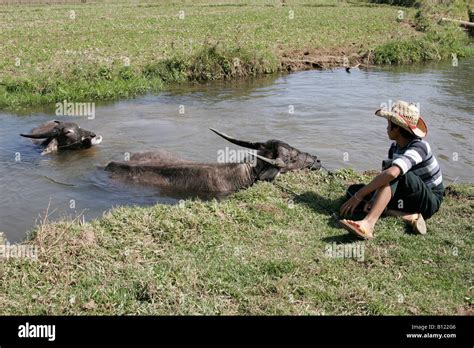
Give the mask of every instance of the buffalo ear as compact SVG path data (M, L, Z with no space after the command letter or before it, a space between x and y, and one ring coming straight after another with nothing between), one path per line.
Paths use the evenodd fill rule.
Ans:
M280 174L280 170L282 169L272 166L271 166L266 169L262 171L259 175L259 179L265 181L272 181Z
M42 152L41 155L43 156L48 154L57 152L58 150L58 143L57 139L53 139Z

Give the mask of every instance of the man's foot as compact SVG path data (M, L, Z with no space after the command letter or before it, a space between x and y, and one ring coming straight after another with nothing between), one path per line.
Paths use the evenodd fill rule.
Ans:
M405 221L410 224L412 228L414 233L419 234L426 234L427 232L426 223L422 215L423 214L415 213L408 213L396 210L387 210L386 213L387 215L392 216L400 217Z
M413 220L410 222L414 232L418 234L423 234L423 235L427 233L426 223L422 215L423 214L416 214L419 216L414 220Z
M344 219L339 221L341 227L354 234L360 238L365 239L374 239L373 234L374 226L365 220L356 221Z

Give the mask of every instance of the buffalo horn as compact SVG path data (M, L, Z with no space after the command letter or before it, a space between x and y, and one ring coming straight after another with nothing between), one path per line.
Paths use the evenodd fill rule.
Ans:
M256 157L259 159L272 165L279 168L282 168L286 166L282 160L280 159L275 160L264 157L260 155L254 153L250 153L251 155Z
M211 131L232 143L237 145L240 146L256 150L260 149L263 144L258 142L257 143L246 141L236 139L218 131L216 129L210 128Z
M58 130L54 129L53 130L48 132L36 134L19 134L22 136L28 138L38 139L49 138L54 137L58 135Z

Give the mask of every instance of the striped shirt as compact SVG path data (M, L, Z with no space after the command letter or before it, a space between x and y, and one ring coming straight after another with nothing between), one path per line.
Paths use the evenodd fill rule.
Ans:
M429 144L424 140L416 138L404 147L400 148L395 141L391 146L388 155L389 159L393 160L391 165L395 165L400 168L402 176L410 170L422 179L422 180L429 188L433 188L441 184L443 179L441 171L438 162L432 152Z

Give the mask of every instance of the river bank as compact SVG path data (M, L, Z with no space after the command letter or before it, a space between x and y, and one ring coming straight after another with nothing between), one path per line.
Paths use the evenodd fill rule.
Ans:
M227 153L228 149L239 153L243 149L224 141L208 129L212 127L236 137L252 141L282 140L301 150L318 156L327 169L351 168L357 171L379 169L390 143L386 136L384 120L374 117L374 111L380 107L391 107L395 97L415 102L419 105L429 128L428 141L440 164L446 184L473 182L472 174L474 170L472 138L474 87L474 58L459 61L459 66L453 67L451 62L374 67L369 70L354 70L350 75L342 69L301 71L290 74L272 74L254 78L212 81L204 84L181 84L161 93L117 102L97 103L93 119L76 118L82 127L103 136L104 140L99 146L85 151L68 151L52 156L40 156L40 149L32 145L29 140L18 136L18 132L27 132L35 125L50 120L55 111L52 105L26 109L21 117L13 113L0 112L2 123L0 130L0 190L2 197L0 204L0 231L4 232L10 242L21 242L36 225L39 217L50 204L51 220L82 213L86 221L102 216L103 212L117 205L135 205L176 204L187 195L139 186L119 183L109 178L101 168L113 160L121 161L126 153L163 150L171 151L185 158L204 163L214 163L221 160L219 153ZM56 118L70 121L70 116Z
M311 4L297 1L285 4L263 1L217 4L203 1L183 6L166 2L158 3L135 2L75 4L47 6L4 6L0 8L0 40L3 44L0 62L0 108L18 110L26 106L55 103L62 100L91 102L96 100L127 98L164 89L171 84L187 81L196 82L220 79L241 78L276 72L349 65L398 64L465 57L472 53L468 37L454 24L437 24L432 17L418 15L417 9L359 2L349 3L332 0L326 0Z
M175 206L159 205L144 208L134 207L114 209L98 220L88 223L77 221L44 222L36 231L31 240L22 244L35 247L37 260L13 258L0 262L0 305L3 314L167 314L248 314L263 315L286 314L345 314L349 315L386 314L433 314L448 315L472 313L471 254L473 237L472 220L474 186L467 184L449 186L442 208L428 223L428 235L422 236L412 235L402 221L392 218L383 218L376 227L376 238L369 242L358 242L337 226L337 212L348 183L369 181L371 176L343 169L332 176L322 172L289 173L278 177L277 184L260 183L221 202L186 201ZM288 193L285 189L293 190L297 196Z

